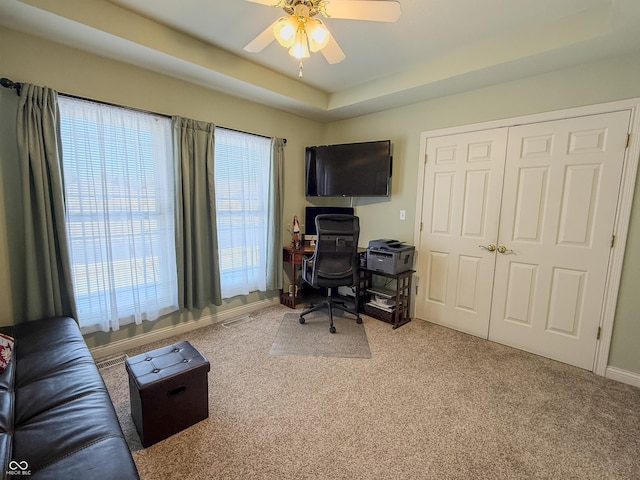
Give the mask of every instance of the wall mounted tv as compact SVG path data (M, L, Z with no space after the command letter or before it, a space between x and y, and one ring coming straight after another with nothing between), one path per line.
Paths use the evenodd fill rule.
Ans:
M306 196L315 197L333 196L348 197L390 197L390 188L392 169L391 144L390 140L377 141L343 144L312 146L306 147L305 158L305 172L306 176L305 189Z

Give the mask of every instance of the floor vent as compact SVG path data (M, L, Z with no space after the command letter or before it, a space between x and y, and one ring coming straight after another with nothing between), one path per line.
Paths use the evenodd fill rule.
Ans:
M96 363L99 370L100 370L112 367L123 364L128 357L128 355L124 354L119 356L107 359L101 361Z
M247 321L251 320L253 318L249 315L241 315L243 316L236 317L227 321L222 323L223 326L228 328L236 326Z

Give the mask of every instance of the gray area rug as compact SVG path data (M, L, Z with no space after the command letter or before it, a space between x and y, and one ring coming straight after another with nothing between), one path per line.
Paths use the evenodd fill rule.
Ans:
M344 316L334 316L334 324L337 333L331 334L329 330L329 321L326 312L319 311L306 315L304 324L299 323L299 313L286 313L283 317L269 353L273 355L291 355L348 358L371 358L371 353L363 324L358 324L352 315Z

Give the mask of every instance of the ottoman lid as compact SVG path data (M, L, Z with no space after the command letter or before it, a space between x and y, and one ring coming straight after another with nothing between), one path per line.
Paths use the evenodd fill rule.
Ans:
M202 356L200 352L187 341L181 342L128 358L125 362L125 366L130 375L137 384L139 389L143 389L148 386L161 380L167 379L193 369L200 367L206 367L207 373L210 369L210 365L207 359Z

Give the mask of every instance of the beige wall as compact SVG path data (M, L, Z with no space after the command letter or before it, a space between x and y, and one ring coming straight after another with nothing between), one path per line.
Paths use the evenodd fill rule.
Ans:
M640 286L640 174L636 180L636 187L627 243L616 312L614 328L609 358L609 365L623 370L640 374L640 297L638 293Z
M600 62L365 116L324 125L270 108L218 93L174 79L5 29L0 29L1 76L53 87L62 92L168 114L177 114L263 135L287 137L284 221L289 224L294 214L301 215L307 202L304 196L304 146L312 144L360 141L390 138L393 143L394 167L391 198L386 199L353 200L362 224L361 246L366 246L371 238L392 238L413 242L419 150L419 134L423 131L636 97L640 97L640 54L604 60ZM20 192L15 182L15 147L8 139L13 133L5 112L15 110L13 93L5 90L0 92L0 223L7 226L0 231L0 322L11 322L15 313L4 301L20 295L20 290L14 288L14 279L19 283L19 265L15 265L15 253L20 247L12 232L18 220L14 205L7 202ZM640 239L640 197L636 195L610 357L611 365L640 374L640 356L637 345L640 334L640 299L635 293L640 283L640 254L636 245ZM136 334L182 323L188 318L176 315L110 334L97 334L86 337L90 346L101 345ZM241 305L269 296L256 294L227 303L222 309ZM320 205L348 205L348 200L325 199L311 202ZM406 210L406 221L399 219L400 210ZM207 310L201 314L215 313L216 309ZM285 232L283 242L289 241Z

